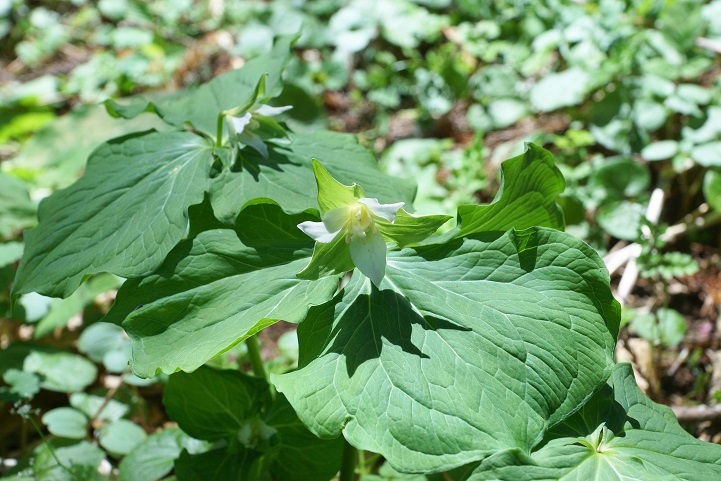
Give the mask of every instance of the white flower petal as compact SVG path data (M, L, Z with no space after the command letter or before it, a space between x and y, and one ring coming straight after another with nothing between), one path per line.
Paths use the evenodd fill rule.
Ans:
M377 288L385 275L386 259L386 244L381 232L370 232L363 238L357 238L350 242L350 252L352 260L356 267L374 283Z
M289 105L287 106L283 106L275 107L267 105L262 105L255 109L255 112L260 115L267 116L274 116L284 112L293 108Z
M357 201L367 206L370 211L375 215L383 218L392 223L395 219L396 213L405 204L402 202L391 204L380 204L376 198L362 198Z
M234 130L236 135L244 132L246 126L250 123L253 115L249 112L239 117L231 117L230 119Z
M258 135L253 133L249 131L237 136L238 141L246 145L251 147L260 153L264 158L268 159L268 149L265 143Z
M325 243L330 243L340 231L331 232L327 229L323 222L317 222L307 221L298 225L298 228L306 234L318 242Z
M335 208L328 211L322 216L323 223L324 223L328 231L332 232L336 232L343 228L347 224L349 220L349 213L348 208L342 207L338 208Z

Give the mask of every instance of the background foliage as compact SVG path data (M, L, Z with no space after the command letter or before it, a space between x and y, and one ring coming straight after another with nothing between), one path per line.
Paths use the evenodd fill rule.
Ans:
M172 1L28 2L0 0L0 284L0 372L4 383L0 390L0 458L10 459L0 469L19 473L30 467L44 479L67 479L55 456L93 478L156 479L170 472L204 465L232 470L210 446L224 437L184 423L168 391L192 393L193 375L139 379L127 367L132 332L107 322L124 310L122 293L104 321L121 280L109 274L95 275L73 292L84 276L56 279L48 270L45 287L66 299L47 298L28 289L12 308L9 293L24 246L23 230L36 225L38 200L86 175L75 190L95 189L101 199L113 171L95 168L94 159L113 154L94 150L100 143L135 131L158 130L133 139L139 151L175 159L155 139L175 136L192 159L211 155L198 137L169 131L169 124L228 85L206 84L189 106L176 106L175 89L200 84L236 67L254 68L253 60L273 55L273 38L300 33L281 85L269 85L278 105L294 105L280 119L295 131L288 151L300 157L316 156L339 176L343 167L334 147L320 153L314 145L341 146L371 170L376 161L361 146L374 150L385 173L417 181L416 213L455 215L458 203L490 203L499 187L500 161L522 153L527 140L553 151L567 184L560 202L568 229L604 256L624 311L617 357L633 361L637 381L652 399L671 405L683 416L685 406L714 406L721 398L721 357L718 352L721 191L721 2L717 0L606 0L579 2L556 0L472 0ZM199 179L214 174L180 165L181 178L161 186L180 190L199 213L210 205L221 221L227 221L243 198L231 198L238 175L205 200ZM281 373L299 365L296 328L282 324L263 332L262 353L272 372ZM164 172L142 171L142 161L128 185L139 205L157 201ZM133 119L119 121L97 103L141 93L167 121L141 112L146 103L113 113ZM312 176L286 187L285 212L304 220ZM712 414L684 422L688 430L701 439L719 443L718 417ZM159 264L181 238L182 208L166 215L172 238L156 240L164 248L148 263ZM435 475L401 476L379 459L371 459L362 479L436 479ZM242 344L209 361L216 368L250 368L250 358ZM45 240L49 255L24 269L42 269L42 264L67 258L61 229ZM550 442L537 461L553 474L572 469L556 461L564 440L561 432L556 445ZM257 425L283 425L290 408L280 395ZM278 475L288 461L277 461L267 445L248 455ZM490 212L460 213L463 230L488 225ZM201 225L195 238L184 241L190 250L214 241ZM528 460L486 459L487 473ZM311 133L322 127L357 135L361 144L353 148L341 133ZM193 126L214 134L215 118L197 118ZM78 233L89 238L103 259L102 233ZM270 206L245 213L259 219L275 215ZM111 222L119 216L99 206L93 214ZM232 409L254 411L248 406L271 402L257 399ZM210 367L197 371L198 376L218 376ZM154 285L162 298L178 295ZM130 280L123 289L148 289ZM396 185L409 199L412 185ZM238 280L220 277L230 291ZM618 401L627 409L646 409L635 404ZM158 308L150 302L142 315ZM631 374L614 372L621 381ZM212 423L232 427L226 419ZM72 189L65 192L72 207Z

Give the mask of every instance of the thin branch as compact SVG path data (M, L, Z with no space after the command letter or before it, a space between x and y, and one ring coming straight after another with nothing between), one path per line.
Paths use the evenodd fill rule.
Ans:
M100 406L95 412L90 420L91 427L95 421L99 418L102 412L106 407L119 390L120 386L122 385L122 381L121 381L111 388L106 394Z
M704 48L718 54L721 54L721 41L713 40L708 38L702 37L698 37L695 42L698 47Z
M671 408L678 419L680 424L695 424L706 421L716 421L721 420L721 404L712 406L705 405L691 406L675 406Z

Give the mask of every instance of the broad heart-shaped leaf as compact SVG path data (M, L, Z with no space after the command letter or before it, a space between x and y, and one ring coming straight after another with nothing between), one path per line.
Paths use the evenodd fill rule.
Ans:
M258 204L247 207L238 218L238 229L218 229L201 232L194 238L183 241L170 252L165 262L153 275L140 279L129 279L120 289L116 300L105 321L123 325L133 342L132 370L140 377L151 377L161 371L169 374L178 370L193 371L213 357L279 320L297 323L303 320L309 307L327 302L338 288L338 277L328 277L318 281L299 280L295 275L308 263L314 243L295 226L301 222L313 218L310 214L286 215L275 204Z
M498 450L517 448L528 451L539 442L548 428L576 411L609 376L621 309L609 290L609 277L601 259L588 245L569 235L547 228L531 228L524 231L490 232L431 246L426 246L389 253L386 277L379 291L357 275L333 301L312 309L299 327L300 369L271 378L278 390L284 393L309 429L322 437L337 436L341 431L353 446L382 454L397 470L410 472L441 471L478 460Z
M127 105L118 104L113 101L105 101L109 113L117 117L132 118L144 112L155 112L170 125L181 125L187 122L197 129L215 138L218 116L221 112L247 103L254 95L260 78L267 74L265 82L265 100L280 95L283 88L281 76L286 65L293 56L291 48L295 40L294 36L284 36L277 39L271 52L248 61L242 68L220 75L209 82L189 91L182 91L154 102L138 99Z
M287 481L326 481L334 477L340 468L344 445L342 438L326 440L317 437L311 433L299 418L286 398L282 394L277 396L265 419L266 424L277 431L279 444L275 447L273 461L270 468L276 479Z
M266 382L262 379L249 376L237 371L215 369L202 365L198 370L191 373L180 372L170 376L163 397L163 403L171 419L178 423L182 430L195 438L212 441L236 437L250 419L256 416L262 406L270 402L270 394Z
M211 189L211 201L218 219L231 224L240 210L248 203L269 199L280 205L285 212L292 214L319 208L317 200L318 190L312 167L312 158L317 159L336 180L346 185L358 184L364 188L366 197L376 198L382 203L404 202L410 207L415 193L415 184L411 181L391 177L380 172L377 161L372 153L361 146L353 135L326 131L319 131L309 134L290 134L290 142L286 145L269 145L269 157L266 159L252 149L244 149L235 169L223 173L214 180Z
M502 231L513 228L522 229L534 226L543 226L561 230L565 227L562 209L555 202L556 198L565 188L565 180L555 164L553 154L540 147L528 142L524 154L504 161L501 165L502 177L501 186L493 202L487 205L463 205L458 207L458 214L460 229L458 236L464 236L472 233L497 230Z
M627 364L618 364L608 382L580 411L550 432L547 443L540 449L529 456L519 451L508 451L491 456L480 465L468 481L568 481L575 480L624 481L704 481L721 479L721 446L700 441L680 427L672 411L667 407L654 403L641 392L635 382L631 366Z
M213 159L211 147L200 137L188 132L149 132L113 139L95 150L89 159L85 175L71 187L57 192L40 203L39 225L25 234L25 250L14 285L14 295L35 291L50 296L67 297L77 288L86 276L106 271L124 277L146 275L158 266L187 231L187 208L202 201Z
M224 459L232 453L238 454L244 459L227 467L226 477L216 479L236 479L236 473L252 473L255 467L262 466L275 474L274 479L286 481L326 481L332 478L340 468L343 446L342 439L322 440L310 433L299 419L286 399L281 395L271 402L269 387L265 380L249 376L237 371L221 370L204 366L191 373L176 373L170 377L164 396L163 402L171 419L177 422L183 431L199 439L217 441L223 439L228 440L229 449L212 451L204 457L218 457ZM245 447L239 452L235 446L239 442Z

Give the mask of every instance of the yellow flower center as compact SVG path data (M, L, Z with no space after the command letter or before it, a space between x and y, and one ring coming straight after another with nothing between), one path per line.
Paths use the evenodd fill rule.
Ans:
M375 232L375 224L370 211L367 206L360 202L348 207L349 223L346 236L346 242L349 243L354 240L365 238L368 232Z

